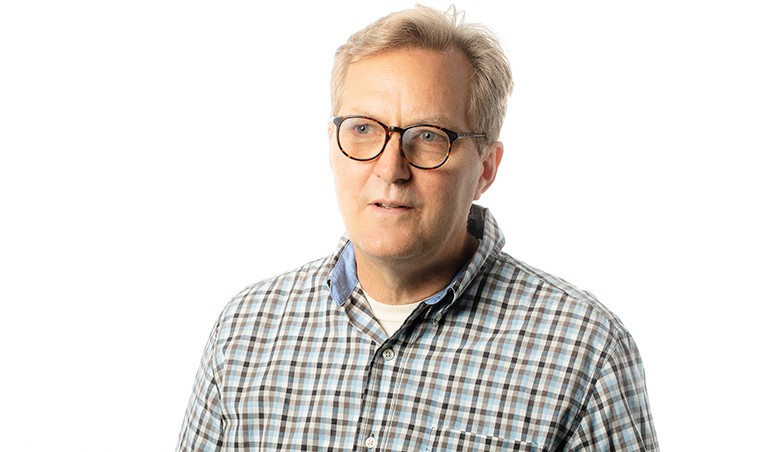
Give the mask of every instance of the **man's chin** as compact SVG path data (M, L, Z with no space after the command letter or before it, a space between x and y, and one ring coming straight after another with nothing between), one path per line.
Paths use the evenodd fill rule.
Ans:
M379 262L383 263L390 262L395 263L400 262L404 262L416 259L421 259L421 249L416 243L406 240L382 240L382 237L378 237L372 240L367 240L353 241L356 253L364 257L373 262Z

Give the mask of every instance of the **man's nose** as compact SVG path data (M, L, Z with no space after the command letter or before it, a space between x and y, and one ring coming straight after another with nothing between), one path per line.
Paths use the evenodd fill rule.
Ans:
M400 133L392 130L384 150L376 160L375 172L377 176L389 183L395 183L409 180L411 176L411 167L406 160L401 147Z

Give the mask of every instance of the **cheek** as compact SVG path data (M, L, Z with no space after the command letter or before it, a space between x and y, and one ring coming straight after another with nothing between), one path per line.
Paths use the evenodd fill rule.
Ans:
M332 164L333 175L334 179L334 183L337 199L340 204L344 201L345 195L349 193L349 189L348 184L349 182L348 177L345 177L344 172L338 166Z
M480 177L481 170L480 166L471 162L464 162L463 165L450 175L447 185L443 188L453 200L457 204L457 208L463 209L475 200L478 187L478 181Z
M364 183L363 178L359 173L359 168L353 167L357 163L348 159L335 150L336 156L333 149L330 156L330 164L333 176L337 199L340 206L343 210L349 204L353 202L357 195L361 194Z
M431 208L431 216L436 217L432 220L446 225L454 225L455 219L463 216L468 209L473 200L474 190L474 185L469 184L465 176L459 173L450 173L445 175L438 180L434 180L430 183L419 186L419 194L424 199L430 199L432 202L428 204Z

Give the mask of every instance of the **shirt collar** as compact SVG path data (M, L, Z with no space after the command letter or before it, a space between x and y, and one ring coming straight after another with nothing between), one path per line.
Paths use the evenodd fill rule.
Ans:
M350 296L358 283L358 278L356 274L356 266L354 252L352 244L348 238L344 237L340 245L340 249L337 253L338 257L336 264L333 269L329 281L332 298L342 307L345 302Z
M473 256L444 289L423 301L428 305L435 305L446 299L445 307L441 308L437 314L439 317L459 297L483 267L490 257L496 256L504 246L504 238L494 218L486 208L472 204L467 224L468 232L481 241L478 248ZM336 261L328 281L333 298L340 307L348 300L359 281L356 272L354 249L350 240L345 236L341 240L336 253Z

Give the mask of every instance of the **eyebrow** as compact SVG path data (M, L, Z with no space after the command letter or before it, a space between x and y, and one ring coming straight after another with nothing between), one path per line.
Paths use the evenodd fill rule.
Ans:
M426 117L422 117L416 121L404 125L402 124L396 126L399 127L406 127L423 124L428 125L433 125L443 127L450 129L457 127L450 123L445 117L439 116L428 116ZM350 115L359 115L366 116L379 121L385 122L376 115L369 111L352 109L353 113ZM391 126L394 124L386 124Z

